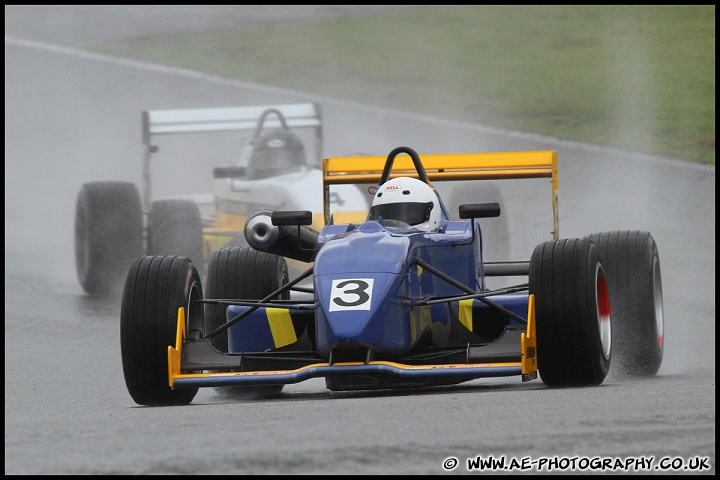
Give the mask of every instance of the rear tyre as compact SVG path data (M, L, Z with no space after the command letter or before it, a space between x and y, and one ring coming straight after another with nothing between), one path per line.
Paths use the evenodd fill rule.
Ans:
M204 318L203 304L194 302L202 299L202 289L199 275L189 258L174 256L145 256L134 261L128 272L122 299L120 328L122 361L125 381L129 393L137 404L150 406L173 405L182 405L190 403L197 393L198 388L171 389L168 382L168 347L176 342L178 310L181 306L186 308L186 329L188 336L200 337Z
M200 211L196 203L189 200L170 199L154 201L148 215L148 255L175 255L187 257L202 271L204 270L203 245L203 229Z
M260 300L289 282L289 277L287 263L284 257L266 253L251 248L227 247L214 252L209 260L207 280L207 298L218 299L235 299ZM258 387L215 387L215 390L225 395L230 394L247 395L250 391L254 394L272 394L282 392L283 384ZM217 305L207 304L206 309L207 333L211 332L226 323L226 305ZM211 343L218 351L228 353L228 335L226 330L211 338ZM286 291L278 298L285 300L290 299L290 292Z
M542 381L550 387L599 385L603 382L608 372L611 360L611 335L610 307L606 277L597 247L589 239L564 239L540 244L534 250L530 261L529 290L535 297L538 368Z
M654 376L658 371L663 359L664 334L663 296L659 256L657 246L651 234L643 231L613 231L592 234L588 237L597 245L605 267L612 311L614 364L621 375L632 376Z
M92 182L82 185L76 202L75 225L75 260L78 279L85 292L89 294L112 294L121 290L127 271L134 259L143 255L143 216L139 193L136 186L129 182Z

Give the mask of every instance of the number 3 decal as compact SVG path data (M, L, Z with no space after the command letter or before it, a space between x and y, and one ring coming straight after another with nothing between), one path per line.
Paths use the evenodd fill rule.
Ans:
M372 294L372 290L374 279L341 279L332 281L331 298L329 311L350 310L370 310Z

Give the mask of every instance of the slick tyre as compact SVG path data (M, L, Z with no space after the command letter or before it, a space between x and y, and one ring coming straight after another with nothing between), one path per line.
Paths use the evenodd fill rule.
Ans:
M200 271L204 270L203 245L203 229L200 211L196 203L189 200L170 199L154 201L148 215L148 255L177 255L189 258Z
M266 253L250 248L229 247L214 251L209 262L207 280L207 298L218 299L239 299L256 300L263 299L289 281L288 267L284 257ZM269 395L282 392L283 385L269 385L258 387L216 387L215 390L222 395ZM207 304L206 309L207 332L211 332L226 323L226 305L217 305ZM218 351L228 353L228 333L226 329L212 338L211 343ZM290 298L289 291L285 291L278 299L286 300Z
M236 299L257 300L262 299L289 281L288 267L285 258L250 248L227 247L218 250L213 253L209 261L206 292L207 298L218 299ZM212 332L226 322L226 305L217 305L207 304L206 309L208 332ZM211 343L215 348L224 353L228 352L228 341L227 330L212 338ZM278 298L286 300L290 298L288 290Z
M608 373L611 360L611 335L610 307L606 277L598 248L589 239L563 239L542 243L536 247L531 256L529 280L529 292L535 296L535 304L538 368L542 381L550 387L576 387L602 384Z
M127 271L133 260L143 255L143 215L139 193L136 186L129 182L91 182L83 185L77 198L75 214L75 260L78 279L85 292L89 294L112 294L121 290Z
M194 302L202 299L202 288L198 272L189 259L175 256L145 256L134 261L128 272L122 299L120 324L122 365L127 389L136 404L150 406L181 405L191 403L199 388L172 389L169 385L168 370L168 346L175 346L178 321L178 309L183 306L186 310L186 330L188 337L200 338L204 321L203 304Z
M642 231L613 231L592 234L587 237L597 245L606 271L611 308L612 323L613 364L621 376L654 376L658 371L663 360L664 332L663 297L659 256L656 242L650 233Z

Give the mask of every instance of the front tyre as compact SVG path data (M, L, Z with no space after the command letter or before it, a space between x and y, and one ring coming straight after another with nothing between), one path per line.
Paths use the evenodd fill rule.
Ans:
M663 297L659 256L657 246L651 234L643 231L613 231L592 234L588 237L598 246L607 274L610 299L612 310L614 361L621 375L632 376L654 376L659 369L663 359L664 333Z
M129 393L137 404L151 406L190 404L199 388L173 389L169 387L168 370L168 346L175 345L177 328L178 309L185 306L188 335L200 337L204 318L203 304L194 302L202 299L202 289L199 275L189 258L174 256L145 256L134 261L128 272L122 299L120 328L122 361L125 381Z
M611 358L611 338L610 305L605 272L597 246L587 239L563 239L542 243L535 248L531 257L529 280L529 290L535 297L538 370L544 383L551 387L600 385L608 374Z
M259 251L251 248L226 247L213 252L209 262L207 280L207 298L218 299L234 299L259 300L264 298L287 283L289 279L287 263L284 257ZM266 386L240 387L215 387L215 391L223 395L239 396L250 395L272 395L282 392L284 385L270 385ZM226 323L226 305L217 305L207 304L206 311L207 333L211 332ZM228 353L228 331L224 330L209 340L214 347L222 353ZM291 297L288 289L280 295L279 299L286 300Z
M207 298L218 299L231 299L258 300L262 299L288 282L289 278L287 263L284 257L259 251L251 248L225 247L213 252L209 262L207 280ZM206 308L208 334L227 322L226 311L227 305L216 305L208 304ZM211 343L215 348L224 353L228 353L228 337L226 329L211 339ZM289 290L282 293L279 299L286 300L290 298Z

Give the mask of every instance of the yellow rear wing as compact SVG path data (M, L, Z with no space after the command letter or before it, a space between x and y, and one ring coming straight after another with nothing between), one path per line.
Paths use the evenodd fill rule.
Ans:
M557 166L557 150L540 151L449 154L431 154L419 155L429 181L488 180L530 178L551 178L551 198L553 209L553 238L559 239L559 232L557 202L558 175ZM386 156L362 156L360 157L335 157L323 159L322 167L323 173L323 195L325 220L326 225L330 218L330 186L342 184L377 184L380 180L387 161ZM394 160L389 178L401 176L419 177L411 157L403 154Z

